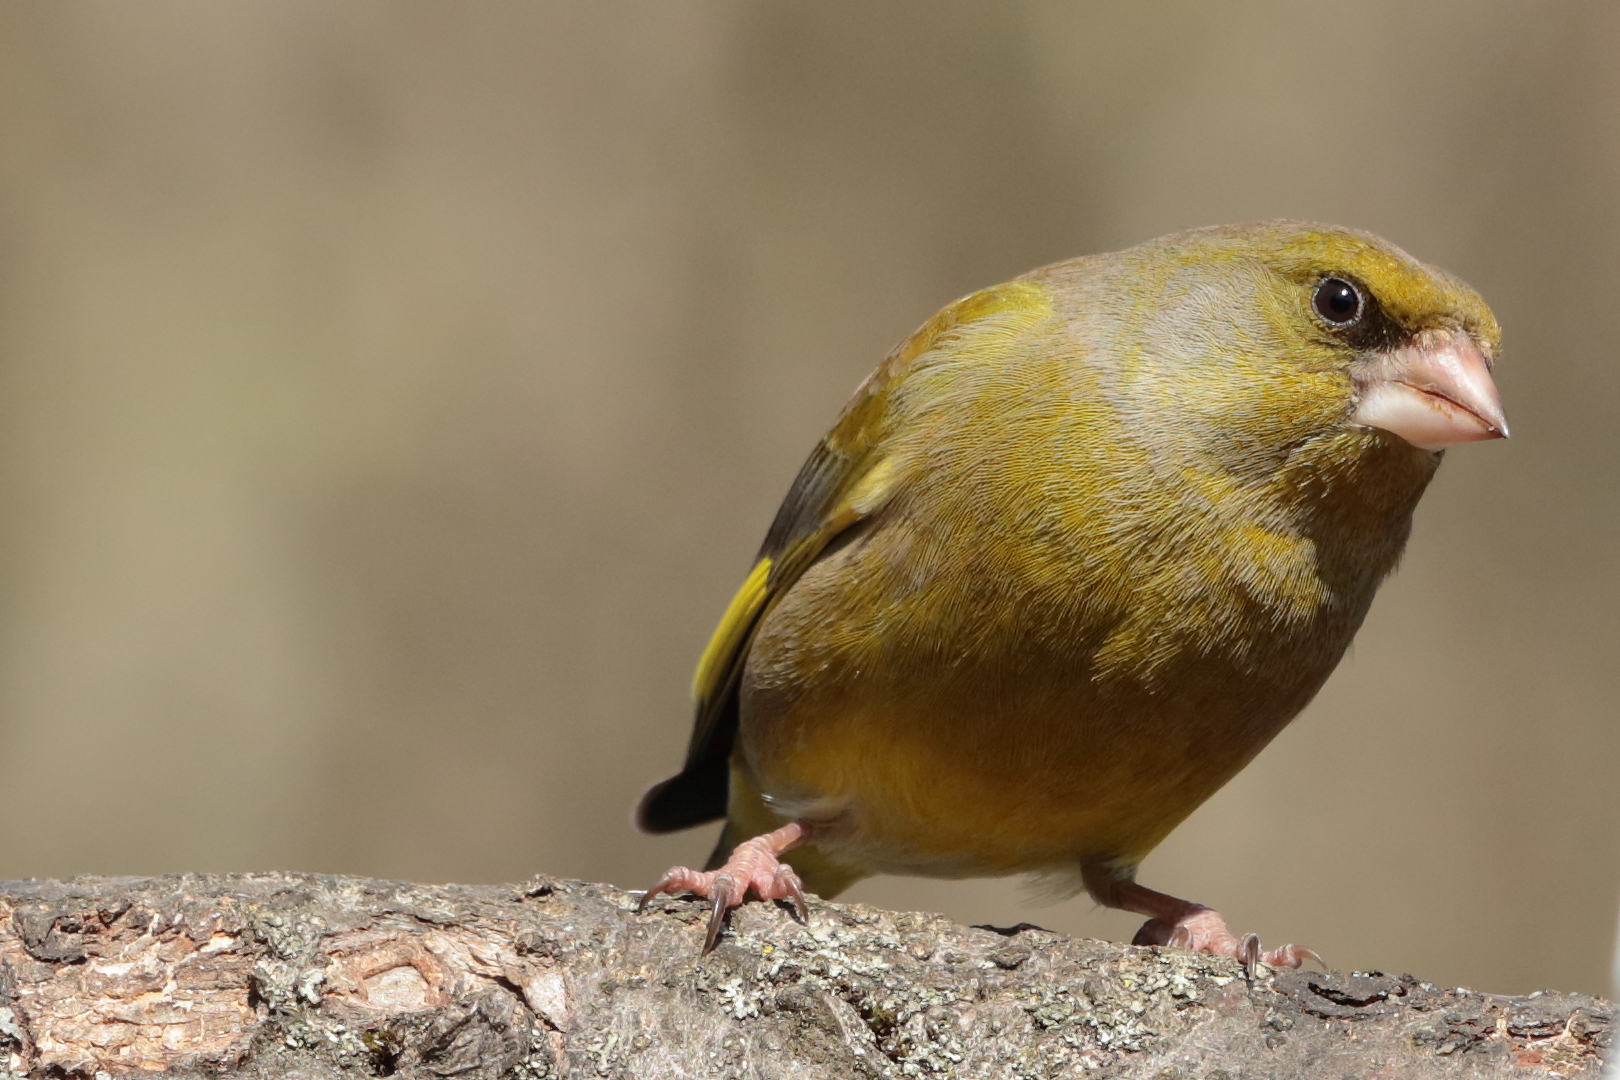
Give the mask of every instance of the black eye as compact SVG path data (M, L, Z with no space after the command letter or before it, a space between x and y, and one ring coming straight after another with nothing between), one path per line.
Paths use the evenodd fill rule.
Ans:
M1340 278L1328 277L1317 284L1313 299L1313 305L1317 313L1330 324L1339 327L1349 326L1357 321L1363 313L1364 303L1360 291L1351 283Z

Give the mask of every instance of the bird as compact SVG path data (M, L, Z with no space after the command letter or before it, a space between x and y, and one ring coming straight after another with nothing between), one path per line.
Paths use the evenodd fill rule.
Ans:
M1311 700L1343 655L1409 538L1414 509L1448 446L1509 436L1492 373L1502 338L1492 311L1470 286L1367 232L1310 222L1274 220L1177 232L1127 249L1051 264L948 304L881 360L804 463L695 669L695 724L681 772L647 790L635 817L642 830L660 834L725 819L717 848L703 871L674 866L642 898L690 892L711 902L704 953L746 895L789 902L806 919L806 890L827 898L879 872L946 878L1031 874L1069 879L1101 905L1147 916L1134 940L1292 968L1317 954L1294 944L1263 950L1256 934L1235 935L1216 910L1138 884L1137 866L1189 814L1253 759Z

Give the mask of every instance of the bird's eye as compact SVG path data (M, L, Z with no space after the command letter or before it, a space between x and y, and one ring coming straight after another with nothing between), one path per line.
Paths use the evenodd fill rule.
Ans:
M1336 327L1346 327L1356 322L1361 316L1365 306L1360 292L1355 285L1341 278L1327 277L1317 284L1313 298L1313 305L1317 313L1330 324Z

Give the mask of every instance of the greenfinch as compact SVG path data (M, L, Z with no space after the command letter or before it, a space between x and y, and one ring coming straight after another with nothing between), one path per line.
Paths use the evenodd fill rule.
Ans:
M1054 264L951 303L891 352L865 381L798 474L749 573L702 655L693 683L697 717L684 768L642 798L637 823L655 833L726 819L706 872L676 866L646 894L692 892L713 901L705 951L746 892L803 906L805 888L828 897L877 872L953 878L1033 872L1073 874L1098 903L1148 917L1136 940L1297 967L1311 951L1236 937L1215 911L1138 885L1137 865L1169 832L1254 757L1310 701L1340 659L1408 539L1414 508L1448 446L1509 434L1491 374L1501 335L1490 309L1465 283L1364 232L1286 220L1179 232L1127 250Z

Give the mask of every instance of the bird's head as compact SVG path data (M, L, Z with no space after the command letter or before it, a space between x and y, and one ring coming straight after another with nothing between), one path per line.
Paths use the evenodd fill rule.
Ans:
M1136 304L1137 373L1150 392L1175 398L1205 452L1213 451L1231 467L1275 465L1279 453L1330 440L1347 454L1389 443L1392 435L1418 451L1433 452L1458 443L1506 437L1509 429L1490 373L1500 346L1500 329L1485 302L1468 285L1367 233L1286 220L1197 230L1166 237L1122 254L1122 269L1146 282L1156 301Z

